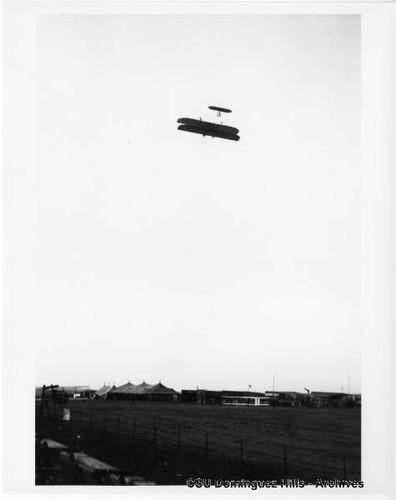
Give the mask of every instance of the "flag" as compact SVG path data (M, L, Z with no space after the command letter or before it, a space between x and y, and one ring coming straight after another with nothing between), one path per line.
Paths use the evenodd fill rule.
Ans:
M71 417L70 409L64 408L63 411L63 420L66 421L70 421L70 415Z

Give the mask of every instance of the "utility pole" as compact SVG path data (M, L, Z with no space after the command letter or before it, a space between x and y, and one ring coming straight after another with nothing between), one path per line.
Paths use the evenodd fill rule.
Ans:
M40 406L39 415L39 422L41 425L44 409L45 402L45 398L46 390L50 388L52 393L54 389L59 387L59 385L55 385L51 384L50 386L43 385L42 390L42 394Z

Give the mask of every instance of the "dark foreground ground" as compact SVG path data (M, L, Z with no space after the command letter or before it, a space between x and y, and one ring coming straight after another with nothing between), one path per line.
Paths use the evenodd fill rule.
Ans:
M91 401L75 401L67 402L67 408L71 410L71 421L62 421L63 408L50 405L46 410L41 420L37 419L37 432L71 446L77 447L85 452L116 467L131 470L158 484L184 484L189 477L233 479L270 479L295 478L311 481L318 479L360 479L361 409L339 409L232 407L176 403Z

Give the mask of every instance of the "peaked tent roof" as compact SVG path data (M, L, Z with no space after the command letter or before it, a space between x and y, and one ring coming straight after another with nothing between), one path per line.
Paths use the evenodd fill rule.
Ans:
M141 384L135 385L129 382L111 391L115 393L132 394L149 394L156 393L177 394L177 391L174 390L165 386L161 383L155 384L149 384L144 381Z
M112 389L111 392L118 393L130 393L131 391L135 386L135 385L129 382L117 388Z
M135 387L132 392L135 394L146 394L150 392L150 391L154 386L145 382L142 383L136 386Z
M178 392L171 388L164 386L161 382L151 387L149 390L150 393L165 393L178 394L176 393Z

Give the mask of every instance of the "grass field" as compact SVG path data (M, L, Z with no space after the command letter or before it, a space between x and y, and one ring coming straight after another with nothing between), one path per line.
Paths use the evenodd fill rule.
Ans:
M360 409L338 409L229 407L213 405L204 406L191 404L99 401L75 401L68 402L71 414L69 434L76 436L93 454L112 461L114 465L125 467L132 464L149 478L165 483L183 482L185 477L208 474L219 477L241 478L245 477L268 478L295 477L307 480L319 478L360 479L360 454L361 414Z

